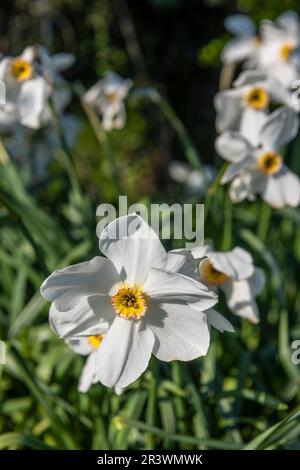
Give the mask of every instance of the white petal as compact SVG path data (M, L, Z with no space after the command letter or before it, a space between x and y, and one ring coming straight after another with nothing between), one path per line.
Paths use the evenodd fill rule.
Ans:
M165 268L169 271L176 272L182 274L186 276L193 277L195 273L197 267L197 263L189 250L181 249L173 250L168 252L167 264Z
M262 110L256 110L250 107L246 107L242 115L240 126L240 133L247 138L248 142L252 144L252 146L257 146L260 142L259 143L260 133L261 129L266 122L267 116L266 112Z
M231 311L235 314L250 321L255 324L259 322L259 313L257 305L255 298L255 287L253 292L252 290L251 278L246 280L240 281L235 281L223 285L222 288L224 290L228 306Z
M285 29L291 34L299 35L299 17L297 13L295 11L289 10L280 15L277 19L277 23Z
M182 305L165 303L159 306L154 303L151 308L147 316L148 325L155 335L154 355L160 360L169 362L175 360L188 361L206 355L209 346L210 338L209 330L206 319L206 314L191 307L186 305Z
M91 353L87 359L80 378L78 390L82 393L86 393L89 389L92 384L95 383L96 369L96 365L97 355L96 351L95 351Z
M237 247L232 250L228 252L214 252L209 255L209 259L215 269L226 274L232 278L236 280L246 279L252 275L254 271L253 261L251 255L246 251L239 247Z
M110 325L115 318L115 314L111 303L111 299L109 296L99 295L94 295L78 302L77 305L68 311L59 311L56 307L54 303L51 305L49 317L50 326L56 334L63 338L70 338L72 339L80 337L101 334L107 331Z
M233 39L227 42L224 47L221 56L221 60L226 63L234 63L241 62L252 54L256 47L255 43L254 38L243 38Z
M223 132L226 130L238 130L239 126L240 119L242 111L242 98L244 91L240 89L231 89L217 93L214 100L214 104L217 112L216 126L218 132Z
M217 303L217 297L215 293L198 281L186 276L159 268L152 268L144 286L145 291L151 299L155 299L159 302L173 302L184 303L189 302L197 304L200 310L205 310L211 307Z
M229 321L222 315L220 313L213 309L208 309L210 310L206 311L207 317L207 323L218 330L218 331L222 332L226 331L227 332L233 332L235 331L233 327Z
M264 71L256 70L245 70L240 73L238 77L234 82L234 87L239 87L247 85L247 86L251 85L252 86L257 85L258 82L265 82L268 76L267 75Z
M191 253L194 259L198 261L209 254L212 250L211 246L207 245L203 245L205 246L196 247L191 250Z
M33 46L29 46L25 48L21 55L22 59L23 59L30 63L33 63L34 59L35 59L36 55L37 48Z
M102 90L103 85L102 84L102 80L99 80L90 88L85 92L84 97L83 97L85 101L91 105L95 105L95 102L98 98Z
M279 151L280 147L290 142L296 135L298 131L299 125L299 120L297 114L293 111L289 109L285 108L280 108L272 113L268 118L262 128L260 132L260 142L266 150L270 150Z
M75 61L75 57L73 54L67 53L58 53L51 56L52 67L54 68L54 69L56 73L61 72L67 69L73 65Z
M227 169L225 171L221 179L221 184L225 184L231 181L236 177L244 172L244 170L245 170L249 169L255 165L256 168L257 164L257 159L253 158L246 157L246 158L239 162L234 164L229 165Z
M251 185L251 179L249 173L243 173L235 178L232 183L230 187L230 191L229 192L231 201L234 203L238 203L253 196L253 189Z
M146 327L145 323L140 321L132 321L117 317L102 342L100 347L97 352L97 380L109 387L118 386L116 387L124 388L136 380L146 369L150 359L154 343L154 336L150 329Z
M186 183L187 180L191 172L191 169L187 163L176 161L172 161L169 166L169 173L171 177L174 181L182 183Z
M66 341L66 342L71 349L77 354L82 355L88 355L92 353L93 349L91 345L88 340L88 337L81 337L83 338L70 339Z
M299 79L299 73L297 69L294 64L295 62L295 58L293 57L294 51L291 56L291 61L282 63L283 62L279 62L273 65L271 65L271 70L272 76L278 80L282 85L288 89L293 85L293 82Z
M219 136L216 140L216 149L220 156L226 160L232 162L236 163L242 161L247 156L253 152L253 148L249 141L237 131L226 131Z
M100 250L112 261L119 273L123 281L130 283L136 283L143 284L148 276L151 267L163 267L167 261L167 254L154 230L140 217L133 213L132 215L120 217L109 224L103 231L100 236L99 241Z
M20 118L20 122L25 126L36 129L40 127L43 124L42 119L43 113L47 104L47 100L49 96L49 86L45 80L41 77L37 77L24 82L21 87L19 96L18 103Z
M300 202L300 181L297 175L292 172L285 166L283 166L279 173L275 175L267 177L265 181L265 185L260 191L261 195L265 202L266 202L275 208L282 208L286 206L297 207Z
M251 19L251 18L245 15L239 14L229 15L225 20L225 26L228 31L233 34L238 36L247 37L255 35L256 27L254 23Z
M259 268L255 268L255 270L253 274L248 280L251 289L252 295L257 296L260 294L264 287L265 283L265 275L263 270Z
M93 294L107 294L116 283L120 282L119 276L112 263L107 259L98 256L89 261L77 264L54 272L44 281L41 287L41 294L46 300L53 301L60 311L66 311L71 309L76 306L82 297L86 297Z
M271 97L271 101L274 103L284 105L288 107L294 108L298 110L300 104L296 105L293 102L292 96L289 90L288 90L279 82L275 77L269 76L267 82L266 81L267 88Z

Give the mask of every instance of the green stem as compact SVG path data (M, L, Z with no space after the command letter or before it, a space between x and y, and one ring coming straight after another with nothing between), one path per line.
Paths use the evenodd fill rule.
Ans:
M57 112L54 105L52 100L50 100L49 104L52 116L52 120L61 146L61 150L60 155L61 162L67 173L72 187L75 193L80 196L80 200L82 197L82 193L76 169L75 163L72 152L70 150L67 142L65 137L63 128L61 124L60 117Z
M176 411L176 415L178 420L177 423L178 430L182 433L186 432L186 427L184 419L186 415L186 410L185 406L184 401L181 397L175 397L174 399L174 403ZM175 384L179 387L182 388L182 374L181 365L178 361L174 361L171 365L171 369L172 379Z
M269 205L262 201L262 204L259 217L259 222L257 230L257 234L259 239L264 243L266 240L268 235L272 214L272 209Z
M149 396L147 405L146 416L146 421L148 425L153 426L155 425L155 418L156 404L157 382L153 375L150 380L149 391ZM152 433L147 433L146 440L147 438L147 449L151 450L155 448L154 441L154 437Z
M84 100L83 96L85 91L83 87L79 83L75 89L79 97L83 110L84 110L92 129L102 152L106 160L109 171L109 177L117 186L119 194L123 194L124 192L122 186L118 169L116 162L110 147L107 132L104 130L97 114L91 106Z
M233 211L232 204L230 199L229 194L227 194L225 199L224 216L224 226L222 242L222 249L223 251L227 251L231 249L232 245L232 221Z
M186 157L191 166L196 170L201 171L203 170L201 160L194 144L186 128L181 120L174 110L165 98L162 97L157 90L153 90L153 93L149 93L147 96L155 103L158 105L165 116L168 120L175 131L176 132L183 149Z
M222 166L217 176L213 182L210 186L207 191L207 195L205 201L205 216L204 221L206 222L212 204L213 198L221 184L221 180L228 166L228 162L225 162Z

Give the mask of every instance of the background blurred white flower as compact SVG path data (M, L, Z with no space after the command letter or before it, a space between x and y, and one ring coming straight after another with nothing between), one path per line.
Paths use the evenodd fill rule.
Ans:
M137 379L146 369L152 353L159 359L164 361L179 360L187 361L206 354L210 341L209 330L204 311L212 307L217 301L217 295L200 283L186 276L166 269L168 256L155 232L138 215L129 215L115 220L104 229L99 240L101 250L108 258L96 257L89 261L55 272L45 280L41 288L41 292L44 298L53 302L50 312L50 323L55 332L65 339L75 339L79 337L100 335L106 333L96 357L96 379L109 387L117 386L123 388ZM190 304L196 306L198 310L193 309Z
M198 277L199 272L198 269L199 264L199 260L195 260L191 250L183 249L176 249L168 252L168 256L166 268L171 271L177 272L186 276L193 278ZM234 332L234 328L226 318L214 309L211 308L205 311L207 317L207 323L221 332ZM191 306L197 309L192 303Z
M6 103L0 106L0 132L9 129L14 125L18 123L33 129L37 129L49 122L51 115L49 107L49 99L53 96L53 101L57 111L61 111L68 103L70 99L70 93L63 80L57 73L72 64L72 56L67 54L59 54L51 58L46 49L39 46L27 46L19 57L2 57L0 64L0 79L4 82L6 90Z
M104 129L108 131L114 128L118 129L124 127L126 120L126 111L124 101L127 96L129 91L133 84L132 80L128 79L124 79L117 74L111 71L108 71L102 80L100 80L87 91L84 96L85 101L97 111L102 117L102 124Z
M220 156L231 163L224 174L221 182L225 184L233 180L230 195L233 202L239 202L245 199L252 199L256 194L260 194L263 200L275 208L281 208L285 206L298 206L300 201L300 181L297 175L290 171L283 161L281 151L283 146L293 140L299 130L299 117L292 111L285 108L280 108L268 116L258 135L258 142L255 146L242 135L234 131L228 131L218 137L216 141L216 148Z
M299 78L300 70L300 26L298 14L293 11L287 11L278 17L276 21L264 20L262 21L260 30L261 42L256 55L256 66L258 69L265 70L280 81L285 87L290 88L293 81Z
M264 286L265 280L264 274L262 270L254 266L252 257L247 251L239 247L227 252L221 252L213 251L211 247L207 245L206 246L192 250L193 257L198 261L198 265L197 278L211 288L216 290L221 289L225 295L227 305L231 312L254 323L258 323L259 319L259 312L255 298L260 293Z
M187 163L178 161L172 161L169 165L169 174L172 179L177 182L185 185L186 192L189 194L193 194L204 195L209 186L215 178L216 174L216 170L213 166L209 165L203 165L203 171L193 170Z
M39 183L48 175L48 168L54 157L61 147L61 144L57 134L50 123L37 130L31 130L23 126L19 122L7 129L4 138L5 144L12 161L16 162L21 167L26 170L25 173L31 183ZM66 113L61 116L61 124L67 144L69 149L73 150L81 127L81 120L76 116L70 113Z

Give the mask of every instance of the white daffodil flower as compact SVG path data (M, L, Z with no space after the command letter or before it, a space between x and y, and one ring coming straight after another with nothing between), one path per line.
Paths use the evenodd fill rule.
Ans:
M102 125L105 130L109 131L115 128L119 129L124 127L126 122L126 111L124 102L133 83L130 79L124 79L114 72L109 71L102 80L100 80L87 91L84 96L84 100L98 112L102 117Z
M207 245L192 250L192 255L198 261L197 277L200 281L212 289L216 290L220 289L224 292L228 308L234 314L246 319L255 324L259 322L259 310L255 299L264 287L265 279L264 272L260 269L255 267L251 256L247 251L239 247L227 252L219 252L213 251L211 247Z
M215 178L216 174L216 170L213 166L209 165L203 165L203 171L195 170L191 169L189 165L183 162L177 161L172 161L169 166L169 174L172 179L176 182L184 184L187 194L193 194L204 195L209 186Z
M179 273L194 279L196 273L196 277L198 280L198 272L199 260L196 261L191 251L192 250L181 249L169 251L168 256L166 268L171 271ZM205 311L207 318L207 322L210 326L215 328L221 332L234 332L234 328L226 318L214 309L210 308L210 309ZM197 309L197 306L194 307Z
M256 27L253 21L248 16L240 14L236 14L230 16L225 19L225 26L228 31L236 37L227 42L221 54L221 60L225 63L238 63L251 58L256 52L259 45L259 41L256 32Z
M215 97L215 106L217 113L216 125L218 132L223 132L226 130L238 130L250 140L254 143L257 138L257 132L265 120L270 104L284 105L299 110L299 104L292 99L292 94L284 88L280 82L263 72L250 70L242 72L239 77L234 83L234 88L220 92Z
M38 129L49 120L50 113L48 103L49 99L53 94L54 104L58 110L62 109L66 104L69 99L69 92L63 89L63 79L56 74L71 64L71 56L67 54L58 54L51 58L45 49L38 46L34 47L28 46L19 57L5 57L0 60L0 79L5 83L5 104L0 105L0 131L4 131L19 123L27 127L34 129ZM59 89L54 93L54 85L60 83Z
M152 353L159 359L165 361L179 360L188 361L207 354L210 339L208 325L204 311L212 307L217 301L216 294L200 283L186 276L166 269L167 261L167 254L155 232L138 215L134 214L117 219L109 224L100 235L99 242L100 248L107 258L98 256L87 262L81 263L55 272L45 280L41 288L41 292L44 298L53 302L50 311L50 325L61 338L68 339L106 334L96 355L96 380L109 387L117 386L123 388L136 380L146 369ZM192 305L200 310L195 310Z
M285 87L290 88L294 80L298 80L300 72L300 25L299 18L296 12L288 11L278 17L276 21L264 20L261 25L260 32L261 41L260 46L257 51L255 66L259 69L268 71L273 76L279 80Z
M258 193L263 200L275 208L282 208L286 206L297 207L300 202L300 179L285 165L281 152L281 148L292 140L298 132L299 122L297 115L292 111L285 108L280 108L269 115L259 132L258 142L255 146L238 132L228 131L219 136L216 141L216 148L221 157L230 162L230 164L221 181L222 185L231 181L230 197L233 202L239 202L245 199L252 200Z

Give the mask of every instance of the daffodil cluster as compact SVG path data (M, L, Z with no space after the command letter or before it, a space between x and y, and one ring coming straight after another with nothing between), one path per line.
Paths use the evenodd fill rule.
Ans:
M215 106L217 113L216 127L220 134L216 141L216 148L220 156L229 163L221 182L230 184L230 198L235 203L246 199L253 200L258 194L267 203L276 209L288 206L297 207L300 201L300 180L288 167L285 162L286 146L292 142L298 132L299 124L298 113L300 109L300 103L294 90L295 82L300 76L300 25L298 17L294 12L285 12L275 22L263 20L257 37L253 23L249 18L241 15L235 15L227 19L226 28L236 35L225 47L222 56L225 65L243 61L245 69L234 82L232 88L221 91L215 96Z

